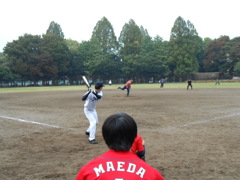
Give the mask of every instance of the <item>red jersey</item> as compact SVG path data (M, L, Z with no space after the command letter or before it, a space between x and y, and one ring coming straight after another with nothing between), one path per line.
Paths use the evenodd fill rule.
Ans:
M137 136L134 141L132 145L131 150L132 153L136 154L136 152L144 151L144 148L142 143L143 143L142 137L138 134L137 135Z
M161 174L155 169L142 160L140 158L129 151L125 152L117 152L113 150L109 150L109 151L94 159L87 164L81 168L76 178L76 180L164 180Z
M131 88L131 84L132 82L130 80L125 84L126 88Z

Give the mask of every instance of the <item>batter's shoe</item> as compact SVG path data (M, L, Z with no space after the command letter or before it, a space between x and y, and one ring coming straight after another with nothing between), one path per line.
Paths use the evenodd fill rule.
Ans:
M89 132L85 132L85 135L89 136L91 134Z
M89 139L89 142L91 144L98 144L98 142L94 139L90 141Z

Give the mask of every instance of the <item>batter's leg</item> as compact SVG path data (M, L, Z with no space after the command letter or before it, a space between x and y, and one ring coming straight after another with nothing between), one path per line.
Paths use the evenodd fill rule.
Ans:
M84 111L86 116L89 121L90 124L88 130L87 128L87 132L89 132L89 141L93 140L95 139L96 129L97 121L95 117L96 117L96 110L89 110L85 108L84 107Z

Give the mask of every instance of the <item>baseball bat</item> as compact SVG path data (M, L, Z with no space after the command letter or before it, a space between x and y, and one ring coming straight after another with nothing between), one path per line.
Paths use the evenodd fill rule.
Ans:
M88 81L85 76L82 76L83 79L85 83L88 87L89 89L90 87L90 85Z

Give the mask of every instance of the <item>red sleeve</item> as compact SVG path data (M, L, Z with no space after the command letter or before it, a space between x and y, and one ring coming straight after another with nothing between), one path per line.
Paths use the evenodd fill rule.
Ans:
M143 141L141 136L139 135L138 134L134 141L131 148L131 152L135 154L136 154L136 151L139 152L144 150L143 144L142 143Z
M137 140L137 151L139 152L144 150L143 144L142 143L143 141L141 136L139 136Z

